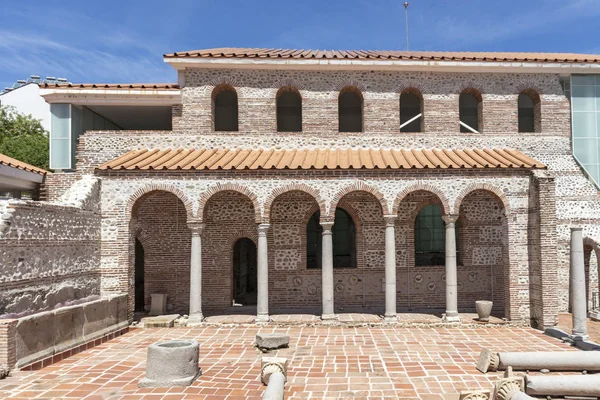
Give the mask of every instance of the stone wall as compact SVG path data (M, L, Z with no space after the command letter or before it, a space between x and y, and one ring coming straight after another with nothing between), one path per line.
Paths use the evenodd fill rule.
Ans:
M128 327L126 294L100 299L71 306L61 307L54 310L41 312L16 319L0 320L0 365L6 365L10 367L39 369L99 343L122 331Z
M99 183L96 178L87 176L65 193L60 203L53 204L45 202L25 201L8 201L0 202L0 315L22 315L50 309L60 305L100 295L100 215L98 211L99 203Z

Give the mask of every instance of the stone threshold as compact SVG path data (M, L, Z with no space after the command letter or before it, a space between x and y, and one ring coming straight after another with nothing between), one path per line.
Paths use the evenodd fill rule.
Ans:
M19 367L18 370L23 371L36 371L60 361L83 351L90 349L124 334L129 331L129 327L125 327L115 331L114 331L105 335L72 348L55 354L43 359L34 362L30 364Z

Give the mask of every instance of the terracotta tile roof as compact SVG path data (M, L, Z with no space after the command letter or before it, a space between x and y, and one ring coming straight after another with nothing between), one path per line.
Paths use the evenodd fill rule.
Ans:
M293 149L237 149L151 149L133 150L113 160L99 166L99 170L222 170L292 169L421 169L426 168L436 169L525 168L547 168L543 164L514 149L403 149L357 148Z
M44 83L39 85L42 88L50 88L73 89L96 89L103 90L110 89L133 90L179 90L179 85L170 83L157 83L135 84L112 84L90 83L75 84L71 83L60 83L52 84Z
M300 59L344 59L367 60L406 60L429 61L484 61L507 62L556 62L579 63L600 63L600 55L565 53L538 53L516 52L444 52L410 51L358 50L326 50L282 49L250 48L214 48L208 49L188 51L165 54L164 58L221 58Z
M3 165L30 172L36 173L41 175L45 175L49 173L49 172L45 170L31 165L0 153L0 166Z

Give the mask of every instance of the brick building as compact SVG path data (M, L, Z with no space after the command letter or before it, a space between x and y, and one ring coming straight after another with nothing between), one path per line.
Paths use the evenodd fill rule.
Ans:
M584 226L589 297L598 292L598 246L600 239L599 159L600 88L600 58L575 54L343 52L249 49L214 49L164 55L164 59L178 71L178 84L134 85L44 85L41 93L52 106L51 167L58 171L45 179L48 200L57 201L73 194L83 178L95 180L94 201L99 204L99 294L129 293L129 311L149 309L151 293L167 293L169 311L195 316L236 311L234 303L256 308L258 321L278 312L319 312L325 320L342 311L366 310L394 318L397 311L445 312L451 322L459 311L472 311L476 300L493 300L495 315L541 327L555 325L558 312L568 310L569 226Z

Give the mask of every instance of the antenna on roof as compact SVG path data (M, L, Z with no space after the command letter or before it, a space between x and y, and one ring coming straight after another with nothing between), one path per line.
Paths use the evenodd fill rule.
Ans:
M406 38L406 51L409 51L409 39L408 20L408 8L409 4L406 0L404 3L405 12L405 16Z

